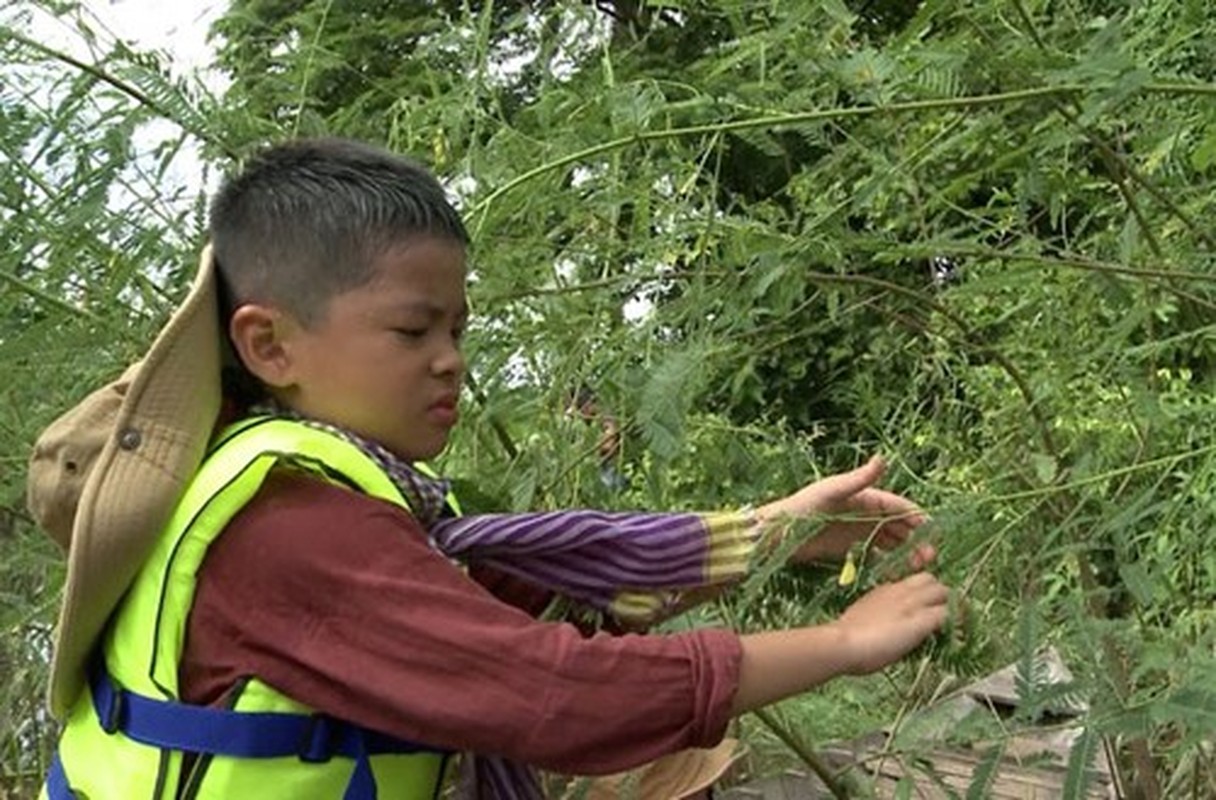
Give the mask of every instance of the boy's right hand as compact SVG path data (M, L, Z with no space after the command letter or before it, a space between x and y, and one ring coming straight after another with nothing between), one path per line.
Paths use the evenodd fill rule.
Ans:
M949 589L930 573L919 572L897 582L881 584L864 595L854 603L833 624L841 631L847 653L848 673L867 674L883 668L903 657L945 624L948 614Z
M946 622L948 611L949 590L928 572L919 572L900 581L881 585L861 597L836 620L826 624L749 634L740 637L742 653L739 671L739 683L731 708L733 714L743 713L819 685L843 674L863 674L879 670L907 654Z

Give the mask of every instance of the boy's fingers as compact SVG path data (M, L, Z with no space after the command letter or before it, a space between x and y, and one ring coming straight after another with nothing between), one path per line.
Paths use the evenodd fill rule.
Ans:
M906 589L906 595L912 603L930 605L947 604L949 597L949 588L929 572L920 571L904 579L900 582Z
M949 611L948 606L944 605L936 605L924 610L924 620L929 631L930 632L938 630L944 627L948 621Z
M936 558L936 550L932 545L926 544L921 544L916 547L913 552L910 561L911 567L916 570L922 570L932 563Z
M832 498L837 499L851 496L876 483L882 476L885 471L885 462L880 456L873 456L864 465L848 472L839 474L827 479L826 493Z
M896 583L913 575L924 571L935 563L938 553L934 546L926 542L910 544L908 552L897 558L884 559L876 565L878 569L877 574L883 582ZM890 537L881 535L875 539L875 548L879 551L894 551L908 540L903 537Z

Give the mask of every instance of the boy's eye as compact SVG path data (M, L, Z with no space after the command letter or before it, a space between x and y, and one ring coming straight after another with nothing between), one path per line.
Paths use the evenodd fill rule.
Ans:
M397 328L393 330L400 336L404 338L415 339L426 337L427 332L427 328Z
M453 339L457 341L461 341L464 337L465 331L464 327L458 327L452 329L452 335Z

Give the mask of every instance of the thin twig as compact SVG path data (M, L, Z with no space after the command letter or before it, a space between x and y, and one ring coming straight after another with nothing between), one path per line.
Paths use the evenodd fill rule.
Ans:
M1087 88L1084 84L1062 84L1057 86L1041 87L991 94L874 105L817 109L805 112L775 115L652 131L640 131L574 152L528 170L491 192L473 207L472 214L480 216L483 223L488 209L503 196L542 175L586 160L605 153L641 143L669 139L765 128L777 128L817 121L845 119L933 110L952 110L978 108L1036 99L1067 97L1085 92ZM1216 94L1216 84L1146 83L1139 89L1146 93L1171 94Z
M0 36L10 39L54 60L59 61L111 86L151 111L159 117L175 124L218 149L231 159L235 160L239 157L221 141L212 136L209 131L197 129L172 115L169 111L135 86L113 75L98 65L88 63L22 35L8 28L0 28Z
M776 720L768 710L762 708L751 711L755 717L803 761L824 784L830 793L838 800L849 800L853 795L849 788L839 780L825 761L809 746Z

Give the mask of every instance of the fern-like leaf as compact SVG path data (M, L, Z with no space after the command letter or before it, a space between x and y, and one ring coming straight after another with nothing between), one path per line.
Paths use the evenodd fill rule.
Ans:
M973 772L971 781L967 789L966 800L982 800L990 796L989 792L997 773L1000 762L1004 754L1006 746L1006 742L1003 738L986 751Z
M1095 774L1091 767L1096 751L1099 737L1092 727L1087 725L1074 742L1070 750L1066 775L1061 800L1085 800Z

